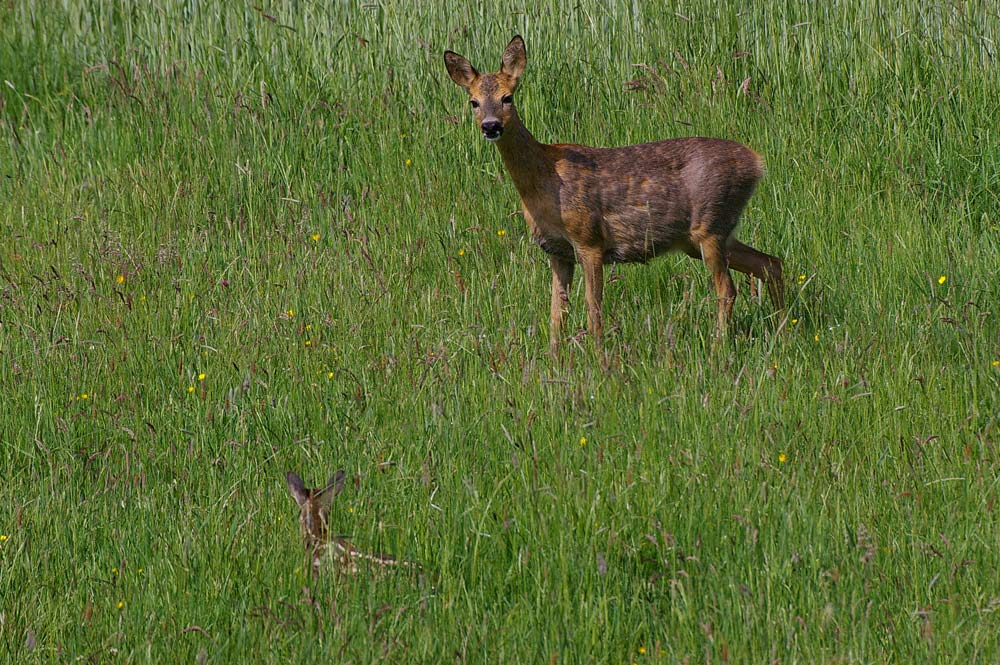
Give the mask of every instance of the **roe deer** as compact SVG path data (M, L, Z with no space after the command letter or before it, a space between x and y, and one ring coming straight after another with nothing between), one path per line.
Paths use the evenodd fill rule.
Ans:
M338 470L325 487L318 489L308 489L300 477L295 472L287 472L286 477L287 487L300 509L300 527L307 553L311 559L311 568L317 574L324 558L330 558L335 566L343 572L352 574L358 571L356 561L360 559L382 566L393 566L416 567L412 562L398 560L391 556L383 554L362 552L352 545L346 537L329 533L329 511L333 498L341 492L344 486L345 474L344 470Z
M541 144L521 123L513 97L526 66L526 50L521 36L515 36L505 49L498 73L480 74L466 58L447 50L443 57L450 77L467 92L484 139L495 143L522 200L523 213L533 240L548 254L552 275L550 322L550 354L557 355L562 319L568 308L568 296L575 264L580 263L584 276L589 333L599 342L602 335L603 263L644 262L669 250L679 250L706 263L712 273L718 298L718 332L726 330L736 292L729 267L763 280L778 311L784 308L781 260L741 243L732 235L742 211L764 172L763 160L757 153L739 143L713 138L679 138L617 148L596 148L573 144Z

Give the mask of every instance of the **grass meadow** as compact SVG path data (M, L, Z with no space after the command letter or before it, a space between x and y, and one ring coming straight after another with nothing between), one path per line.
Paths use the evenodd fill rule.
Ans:
M0 5L0 660L10 662L481 662L618 663L997 662L1000 658L1000 233L1000 14L990 1L678 3L525 0L502 4L190 0L13 2ZM737 139L765 155L769 171L743 217L742 239L785 260L790 308L781 334L770 302L752 300L742 277L731 336L714 340L715 298L706 268L682 255L610 270L605 291L607 370L587 336L579 271L561 360L548 358L549 271L544 254L527 239L516 192L441 61L449 47L490 71L514 33L525 36L529 65L518 96L521 116L539 140L610 146L692 134ZM333 506L334 527L360 545L421 562L424 572L308 575L285 470L317 486L340 467L351 479Z

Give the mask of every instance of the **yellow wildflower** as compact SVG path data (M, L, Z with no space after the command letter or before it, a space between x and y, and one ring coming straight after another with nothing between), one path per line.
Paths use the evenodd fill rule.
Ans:
M506 234L507 233L505 229L498 229L497 232L498 237L504 237Z
M187 388L187 392L189 393L193 393L195 391L195 387L193 385L189 385Z
M778 459L779 463L785 463L787 460L787 455L783 452L778 454Z
M0 534L0 542L5 542L8 538L8 536L4 534Z
M121 284L125 281L125 276L120 274L116 277L116 283Z
M939 285L943 285L947 281L947 277L944 275L942 275L938 277L937 281Z
M117 608L120 610L124 608L124 601L119 601L117 604Z
M579 439L579 444L581 447L585 446L587 442L587 438L585 436L581 436L580 441Z
M79 397L80 400L87 400L89 397L90 396L86 393L82 393Z
M319 241L320 237L321 237L319 233L315 233L311 235L311 239L315 242Z
M409 167L412 165L412 161L410 159L406 159L405 164L408 168Z
M643 645L638 648L638 652L641 656L642 655L646 654L646 649Z
M198 381L204 381L206 377L206 375L203 371L202 373L199 373L197 377Z
M459 255L461 257L465 255L465 250L463 249L459 249L458 253L458 257Z

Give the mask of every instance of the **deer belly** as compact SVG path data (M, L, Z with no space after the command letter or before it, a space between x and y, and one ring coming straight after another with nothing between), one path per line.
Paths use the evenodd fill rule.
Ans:
M617 244L606 249L603 255L604 264L623 263L644 263L666 252L677 248L677 241L672 240L655 242L647 241Z
M682 224L659 223L650 223L648 215L644 215L638 220L620 218L609 220L605 228L606 245L604 255L604 263L643 263L670 250L678 248L678 244L686 238L685 228Z
M545 236L538 234L533 236L534 242L544 251L548 254L555 257L570 261L575 261L575 253L572 245L568 240L559 237Z

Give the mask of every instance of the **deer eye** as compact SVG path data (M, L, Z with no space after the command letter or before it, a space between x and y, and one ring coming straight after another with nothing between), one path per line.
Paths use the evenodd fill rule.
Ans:
M480 104L478 101L473 99L474 100L470 100L470 104L474 109L479 108Z
M511 95L507 95L501 98L502 105L503 104L508 105L513 103L513 96Z

